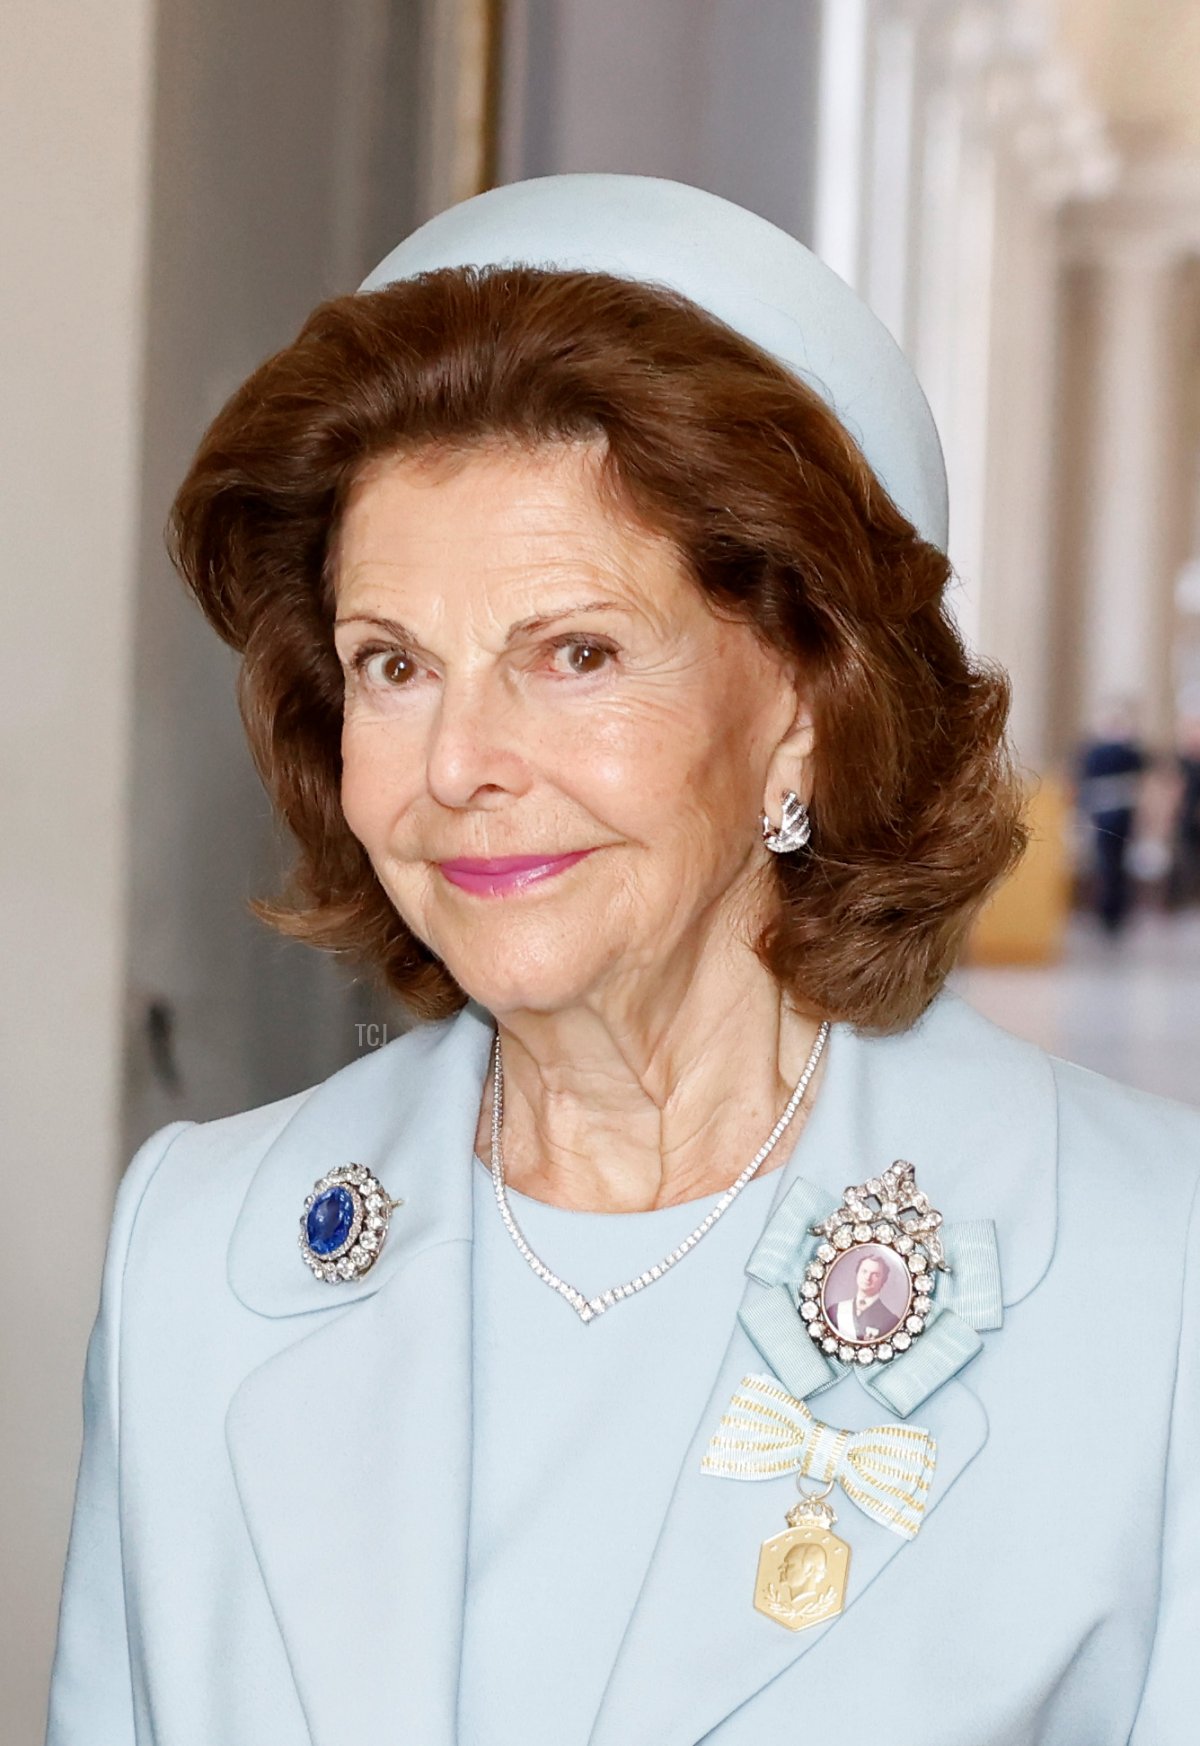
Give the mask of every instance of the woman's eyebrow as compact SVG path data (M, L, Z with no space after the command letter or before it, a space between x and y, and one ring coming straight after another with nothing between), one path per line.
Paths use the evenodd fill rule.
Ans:
M337 618L333 621L335 630L347 625L358 623L371 624L388 631L399 640L407 643L417 641L409 629L397 621L388 618L370 614L355 614Z
M601 599L575 603L556 608L549 613L534 615L510 625L506 640L510 642L517 637L541 630L565 618L622 609L623 603L615 600Z
M600 599L568 604L547 613L529 616L511 625L506 636L506 645L521 636L536 632L566 618L622 609L623 602ZM411 630L398 621L382 616L364 613L335 618L334 629L358 623L374 625L386 631L399 641L414 647L419 646L420 640Z

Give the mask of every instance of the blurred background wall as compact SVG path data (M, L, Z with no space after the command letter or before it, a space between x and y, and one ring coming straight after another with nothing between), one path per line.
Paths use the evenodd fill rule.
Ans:
M3 1149L7 1205L23 1214L3 1272L4 1740L39 1742L79 1435L79 1382L114 1189L136 1143L174 1116L211 1117L307 1086L378 1040L398 1018L350 969L273 938L245 914L245 897L272 889L287 859L244 748L233 696L234 665L171 576L160 532L197 437L229 391L326 296L349 290L420 219L491 183L566 170L627 170L692 181L751 207L812 245L866 297L916 364L942 431L951 483L954 609L970 642L1013 674L1013 736L1029 781L1036 841L1025 868L982 916L957 982L982 1007L1050 1047L1152 1089L1200 1101L1200 15L1189 0L573 0L11 0L0 14L1 327L8 414L0 430L7 626L3 647ZM1129 806L1122 830L1102 824L1115 773Z

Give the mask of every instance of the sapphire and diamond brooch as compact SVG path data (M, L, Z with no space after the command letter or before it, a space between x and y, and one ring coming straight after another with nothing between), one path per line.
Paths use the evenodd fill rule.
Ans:
M391 1197L370 1170L363 1166L350 1163L335 1167L319 1179L305 1201L300 1221L299 1245L303 1259L315 1276L333 1284L365 1275L377 1259L386 1238L392 1211L404 1203Z

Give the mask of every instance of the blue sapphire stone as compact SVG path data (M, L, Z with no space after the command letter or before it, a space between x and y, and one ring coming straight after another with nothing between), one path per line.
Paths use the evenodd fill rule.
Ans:
M314 1253L321 1256L328 1256L342 1247L349 1237L354 1215L354 1204L349 1190L340 1185L326 1190L317 1197L307 1214L306 1233L309 1246Z

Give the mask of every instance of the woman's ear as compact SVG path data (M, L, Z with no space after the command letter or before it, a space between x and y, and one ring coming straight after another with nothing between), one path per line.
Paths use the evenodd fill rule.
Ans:
M806 804L811 798L811 762L815 744L815 734L811 709L807 699L797 687L790 691L791 718L776 746L769 763L763 809L771 818L777 815L782 794L794 791Z

